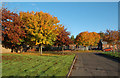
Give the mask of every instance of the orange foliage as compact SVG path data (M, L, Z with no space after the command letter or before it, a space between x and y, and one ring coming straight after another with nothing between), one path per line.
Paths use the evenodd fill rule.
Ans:
M56 40L56 36L58 35L58 27L60 27L56 24L60 22L57 18L58 17L54 17L48 13L45 13L41 11L40 12L36 12L32 11L33 12L28 13L30 12L25 13L27 12L20 12L20 17L23 22L24 22L27 33L27 34L31 34L27 36L30 41L27 43L34 42L35 42L35 45L43 44L47 44L51 45L54 43L52 42ZM32 37L29 37L30 36Z
M119 32L117 31L110 30L106 30L105 36L104 36L103 40L106 41L111 44L114 42L115 43L117 43L118 40L120 40L119 36Z
M83 32L82 32L78 35L77 36L75 40L77 45L90 46L90 45L93 46L98 44L96 43L98 43L100 39L100 35L95 32L90 32L90 33L87 31Z

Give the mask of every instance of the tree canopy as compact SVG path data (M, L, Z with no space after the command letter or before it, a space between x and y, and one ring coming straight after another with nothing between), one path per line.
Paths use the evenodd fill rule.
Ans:
M103 39L105 35L105 33L101 31L97 34L99 34L101 39Z
M106 30L105 35L103 39L103 40L108 42L109 44L113 44L113 42L116 43L117 43L117 42L119 39L119 32L118 31L110 30Z
M45 45L56 45L60 46L67 45L74 43L78 44L76 45L89 46L96 46L101 38L102 39L105 41L106 41L111 44L112 43L118 43L118 40L120 40L119 36L119 32L118 31L108 30L107 29L105 33L101 32L99 33L93 32L89 32L87 31L79 33L76 37L75 39L73 35L72 35L70 39L69 35L70 37L70 32L67 31L67 27L66 29L62 24L59 24L60 22L57 17L53 16L48 13L45 13L41 11L39 12L33 12L35 11L27 12L21 12L18 14L8 10L4 8L3 7L0 11L3 11L1 12L0 12L2 15L2 19L0 16L1 20L0 23L2 26L2 44L6 46L5 47L11 48L12 49L16 47L17 48L21 47L24 43L25 44L30 46L39 45L39 52L40 50L42 55L42 46ZM41 45L41 49L40 47Z
M61 28L59 28L59 35L58 33L57 38L55 42L55 45L61 46L66 45L68 45L74 42L69 38L70 32L66 31L68 30L63 27L65 26L60 25Z
M73 34L71 37L71 39L73 42L74 43L75 43L75 39Z
M87 30L86 32L82 32L77 35L75 41L77 45L88 46L93 46L98 44L96 43L98 43L100 39L100 35L95 32L90 32L90 34Z
M27 39L31 41L28 42L33 42L36 44L34 45L39 45L41 46L46 44L52 45L55 43L53 43L56 39L57 34L58 36L58 29L59 25L57 23L61 22L56 18L58 17L54 17L48 13L45 13L41 11L40 12L36 12L32 11L33 12L20 12L20 17L23 22L24 22L25 28L27 35ZM27 44L31 45L30 43Z
M6 47L11 48L14 46L19 45L23 42L24 42L24 39L22 38L27 37L25 35L25 31L23 30L24 28L23 22L21 21L19 16L18 15L18 14L12 12L4 8L2 10L2 20L1 18L2 26L2 45L3 43Z

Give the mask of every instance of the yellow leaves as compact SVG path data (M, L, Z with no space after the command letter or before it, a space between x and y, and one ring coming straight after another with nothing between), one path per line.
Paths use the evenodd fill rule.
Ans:
M32 11L33 12L26 12L28 13L22 12L20 12L21 17L21 21L22 19L26 27L25 28L25 29L27 32L28 33L34 37L34 38L29 39L32 41L36 41L36 45L41 44L49 44L53 43L50 41L54 41L56 37L57 36L59 31L57 30L61 30L65 28L56 24L60 21L56 18L58 17L54 17L48 13L45 13L41 11L40 12L36 12Z
M39 44L36 39L36 44L34 45L38 45Z
M35 45L43 44L42 43L42 41L38 39L38 41L37 39Z
M34 14L34 11L30 12L33 14Z
M43 30L40 30L41 33L43 33Z
M35 33L33 32L30 33L33 35L35 35Z
M31 38L31 41L35 41L35 38Z
M47 42L46 40L46 44L49 44L48 40Z
M27 30L31 33L33 33L33 29L29 29Z
M43 39L43 36L40 36L41 39Z
M98 34L95 32L90 32L90 34L87 30L86 32L81 32L76 38L76 42L81 45L85 45L83 46L87 45L85 46L95 45L99 42L100 38L99 34Z
M43 44L45 44L45 41L43 39Z
M44 21L41 21L41 25L44 25Z
M29 23L29 27L32 27L34 25L30 24Z
M40 37L44 36L40 33L38 33L38 36Z

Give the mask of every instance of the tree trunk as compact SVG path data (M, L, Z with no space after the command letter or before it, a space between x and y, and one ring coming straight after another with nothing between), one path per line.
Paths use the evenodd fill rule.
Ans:
M62 52L64 50L63 47L64 46L60 46L62 47Z
M30 51L32 49L30 45Z
M88 50L88 46L85 46L85 50Z
M114 42L113 43L113 51L115 54L115 49Z
M24 47L20 46L20 53L22 53L23 48Z
M18 49L15 49L16 53L18 53Z
M15 52L14 51L14 47L11 48L11 53Z
M113 51L115 54L115 46L113 44Z
M11 52L12 54L14 50L14 49L12 47Z
M119 48L117 43L117 52L119 52Z
M92 46L90 46L89 50L91 50Z
M42 45L40 43L39 48L39 52L42 56Z
M110 49L110 45L109 43L109 47Z
M58 52L60 49L59 44L57 50Z
M42 44L41 46L41 56L42 54Z

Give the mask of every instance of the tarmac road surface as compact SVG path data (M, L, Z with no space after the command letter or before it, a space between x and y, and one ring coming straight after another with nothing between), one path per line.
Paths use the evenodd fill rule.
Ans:
M70 77L75 76L106 76L105 78L107 78L107 76L115 76L119 76L118 69L118 64L120 64L118 61L107 58L103 56L102 57L100 53L76 53L77 57L77 59L71 73Z

